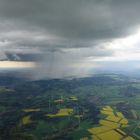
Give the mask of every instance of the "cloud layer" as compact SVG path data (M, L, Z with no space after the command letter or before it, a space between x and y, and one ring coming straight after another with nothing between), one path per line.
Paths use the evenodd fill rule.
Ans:
M129 61L138 61L140 51L139 47L140 41L139 42L140 32L140 19L139 15L140 11L140 0L67 0L0 0L0 60L3 61L7 60L14 61L31 61L36 62L37 66L33 73L38 73L38 77L51 77L55 78L57 77L78 76L78 77L96 73L98 68L102 70L106 69L108 70L113 69L112 64L117 61L118 68L114 68L120 70L125 68L120 67L121 63L129 63Z

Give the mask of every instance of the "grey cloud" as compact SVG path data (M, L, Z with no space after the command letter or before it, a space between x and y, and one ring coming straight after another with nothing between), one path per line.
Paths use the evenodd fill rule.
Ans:
M114 51L106 47L102 46L105 42L109 42L115 39L121 38L130 35L138 29L140 25L140 19L139 15L140 11L140 0L72 0L0 0L0 51L0 60L7 59L14 61L35 61L38 63L38 67L36 71L40 71L41 75L45 75L55 77L67 76L74 75L87 75L91 70L92 64L89 64L87 60L91 57L93 59L97 57L112 56L116 53ZM96 61L95 63L92 65L96 65ZM44 67L43 72L42 67ZM86 66L88 67L86 70Z
M28 0L21 1L17 0L0 0L0 13L1 17L10 19L11 20L15 20L21 24L21 22L26 29L35 27L46 31L52 34L65 38L75 40L79 39L88 40L102 39L102 40L110 38L118 37L126 35L134 28L138 25L140 20L139 16L140 8L139 10L140 1L136 0L131 1L129 0L99 0L70 0L72 1L66 0L39 0L41 1L35 0L26 1Z

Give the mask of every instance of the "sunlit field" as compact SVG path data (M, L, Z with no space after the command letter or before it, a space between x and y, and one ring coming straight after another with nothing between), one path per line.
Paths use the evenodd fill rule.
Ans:
M128 121L121 112L115 112L110 106L106 106L102 108L101 113L105 114L108 116L104 119L99 121L100 126L91 128L87 130L92 134L93 134L92 139L95 140L93 139L102 140L107 140L111 139L118 140L122 140L126 139L130 140L134 140L131 136L127 136L127 134L123 131L120 129L123 128L123 125L127 125L128 123ZM85 138L80 139L82 140Z

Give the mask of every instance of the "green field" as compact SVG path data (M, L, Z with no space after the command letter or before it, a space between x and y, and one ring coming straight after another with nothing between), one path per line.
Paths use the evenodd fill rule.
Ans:
M35 81L19 83L17 85L1 86L0 91L0 139L3 140L72 140L109 140L109 138L119 140L140 140L140 81L133 78L116 75L96 75L98 76L87 78L76 79L70 80L53 80Z

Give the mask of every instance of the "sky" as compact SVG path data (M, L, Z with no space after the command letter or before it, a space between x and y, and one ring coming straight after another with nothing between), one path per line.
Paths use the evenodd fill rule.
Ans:
M0 0L0 69L16 69L20 71L22 69L31 69L30 71L33 78L37 79L46 78L82 77L93 75L100 72L104 73L109 72L121 72L119 73L135 72L140 70L140 18L140 0Z

